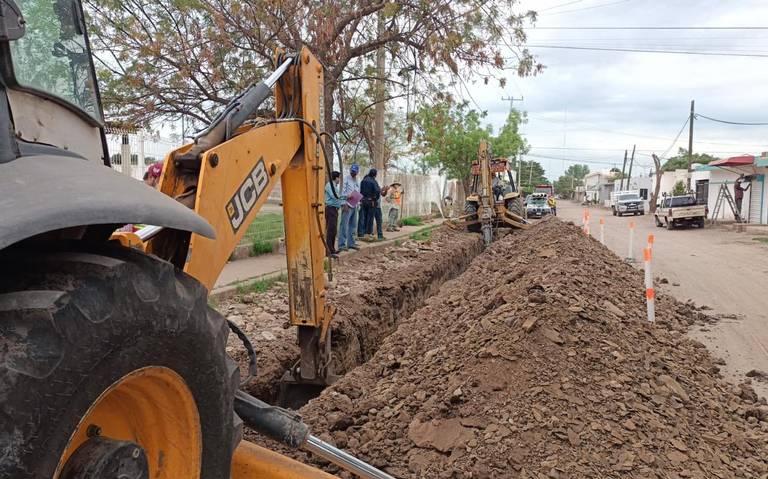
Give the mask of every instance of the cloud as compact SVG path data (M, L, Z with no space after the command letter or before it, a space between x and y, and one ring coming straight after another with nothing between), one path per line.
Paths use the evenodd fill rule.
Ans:
M748 122L768 121L768 58L565 50L531 47L533 51L547 68L540 76L525 78L510 78L505 89L479 82L467 88L479 107L488 111L487 119L497 131L504 122L510 105L501 96L525 97L523 102L515 102L515 107L528 111L530 120L523 129L534 151L559 159L541 159L549 178L554 179L574 160L622 163L624 148L631 149L633 144L646 155L653 151L660 154L669 147L687 146L687 129L674 146L671 142L688 116L691 100L695 98L697 112L717 118ZM745 26L767 24L768 2L754 0L738 2L680 0L663 2L646 0L631 0L614 4L608 0L585 0L544 11L536 27L651 26ZM615 48L768 54L768 30L551 30L529 29L529 44ZM768 149L768 127L743 127L723 125L700 119L695 122L694 151L708 152L725 157L745 152L756 153ZM551 0L522 3L522 8L542 9L569 2ZM638 155L640 163L650 165L649 157ZM575 150L555 150L564 146ZM607 6L579 10L599 5Z

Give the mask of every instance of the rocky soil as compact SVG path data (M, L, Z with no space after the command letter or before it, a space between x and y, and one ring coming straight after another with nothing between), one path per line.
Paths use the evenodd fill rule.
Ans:
M747 383L736 385L725 382L718 372L718 363L701 344L685 337L688 325L706 318L705 314L668 296L657 297L657 323L646 323L642 272L630 267L596 241L581 234L579 228L552 218L527 231L504 237L476 258L463 274L446 284L381 343L376 354L300 410L316 434L400 478L763 478L768 477L768 408ZM344 478L348 474L324 465ZM293 453L295 458L310 460L306 455ZM380 282L379 273L368 276Z
M463 272L472 260L483 248L479 235L439 229L433 231L428 241L416 241L407 239L382 249L364 252L354 256L342 256L340 261L334 261L334 280L328 284L328 299L336 308L331 334L335 374L342 374L371 358L384 338L395 330L399 321L409 316L424 304L424 300L437 292L441 284ZM219 311L235 323L248 335L257 353L258 375L244 387L250 394L274 403L278 390L278 382L283 373L297 361L299 353L295 329L290 327L287 297L287 283L277 283L268 292L239 295L218 305ZM247 355L240 342L234 335L230 335L228 353L239 362L241 374L247 372Z

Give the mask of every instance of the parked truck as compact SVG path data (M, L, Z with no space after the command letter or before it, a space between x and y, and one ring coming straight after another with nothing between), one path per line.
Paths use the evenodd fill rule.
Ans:
M637 190L627 190L625 191L618 191L611 194L609 205L614 216L623 216L628 214L635 215L644 215L644 203Z
M665 227L670 230L674 229L681 226L696 226L700 228L704 227L707 214L708 213L706 205L697 204L696 196L692 195L683 195L681 196L664 196L659 207L656 210L654 218L657 227Z

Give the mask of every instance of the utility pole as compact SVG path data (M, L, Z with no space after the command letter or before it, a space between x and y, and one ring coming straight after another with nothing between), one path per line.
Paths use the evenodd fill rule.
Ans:
M385 56L386 52L384 46L380 46L377 51L376 56L377 70L376 91L375 98L376 102L374 113L374 166L383 174L378 178L383 178L384 168L384 156L385 152L384 143L385 97L385 85L384 81L385 73ZM379 11L377 25L378 37L382 39L385 29L385 25L383 13Z
M691 104L690 113L689 123L688 162L687 188L690 192L691 188L691 176L690 172L692 164L693 154L692 147L693 149L693 142L694 120L695 117L694 100L691 100Z
M532 187L532 175L533 161L530 161L529 176L529 187Z
M630 189L630 185L632 172L633 162L635 154L635 151L636 145L633 145L633 150L631 156L628 175L627 184L627 189Z
M627 161L628 156L628 152L629 151L625 150L623 165L621 173L620 185L620 189L618 190L622 191L624 187L624 177Z
M524 100L524 96L518 99L513 96L509 96L511 97L502 97L503 102L504 101L509 101L510 103L510 110L511 112L514 108L514 101L518 101L522 102Z

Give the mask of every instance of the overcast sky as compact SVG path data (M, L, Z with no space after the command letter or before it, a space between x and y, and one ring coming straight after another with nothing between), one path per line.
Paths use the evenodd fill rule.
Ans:
M661 155L672 146L670 157L682 146L687 148L688 127L673 147L673 141L689 114L691 99L696 100L696 112L715 118L740 122L768 122L768 0L524 0L521 7L541 12L536 26L528 30L530 48L547 69L537 77L521 78L510 76L506 87L469 85L470 102L489 113L487 119L497 131L504 121L510 105L502 97L525 98L514 106L528 112L529 122L522 128L531 147L531 158L541 162L550 179L556 179L570 163L587 162L592 170L621 166L625 149L637 144L636 167L652 165L651 152ZM722 157L768 150L768 126L732 126L699 119L694 122L694 152L706 152ZM758 55L752 57L572 50L543 48L544 45L576 47L660 50ZM732 30L582 30L546 29L542 27L765 27L761 30Z

